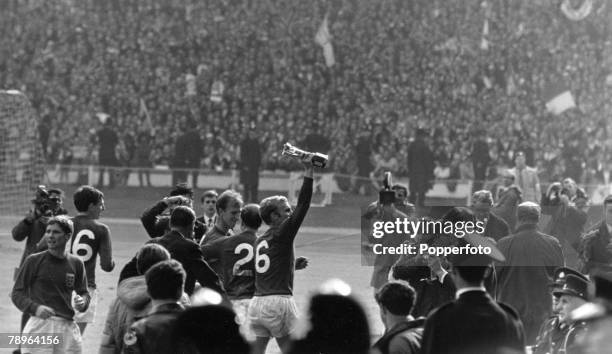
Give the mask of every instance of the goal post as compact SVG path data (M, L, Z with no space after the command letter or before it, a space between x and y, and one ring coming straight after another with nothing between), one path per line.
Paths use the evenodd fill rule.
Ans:
M14 90L0 91L0 215L7 216L22 215L30 208L34 190L37 186L43 182L44 170L44 162L38 130L38 122L36 113L27 97L21 92Z

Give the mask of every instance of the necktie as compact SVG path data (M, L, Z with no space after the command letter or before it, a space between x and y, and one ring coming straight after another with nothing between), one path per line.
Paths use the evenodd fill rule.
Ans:
M523 181L523 177L522 172L523 174L523 169L519 169L521 170L517 170L518 184L521 189L524 190Z

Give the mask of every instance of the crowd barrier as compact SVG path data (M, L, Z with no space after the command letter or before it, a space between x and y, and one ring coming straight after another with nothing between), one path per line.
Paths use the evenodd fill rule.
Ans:
M139 172L143 174L143 182L145 182L144 173L149 173L152 187L172 187L173 173L179 172L187 175L187 183L194 188L191 174L194 169L171 169L166 166L157 166L150 168L122 167L103 167L95 165L46 165L45 184L86 184L97 185L101 168L114 171L116 184L133 187L140 187ZM259 191L272 191L288 193L290 201L295 202L301 181L301 172L295 172L261 171L259 185ZM342 179L352 186L358 179L370 181L370 179L356 176L337 173L316 173L315 184L315 193L320 195L314 204L327 205L332 203L333 193L344 193L347 188L340 188L337 180ZM428 191L427 196L433 199L455 199L464 201L469 204L474 180L453 180L445 179L433 181L432 188ZM239 170L228 170L218 171L206 169L199 169L198 174L197 189L211 188L220 189L233 188L240 188ZM591 205L600 205L606 196L612 194L612 184L597 184L583 186L589 196ZM408 178L400 177L395 177L394 182L408 185ZM493 189L496 185L494 181L483 181L484 187ZM109 174L105 172L103 181L106 186L109 182Z

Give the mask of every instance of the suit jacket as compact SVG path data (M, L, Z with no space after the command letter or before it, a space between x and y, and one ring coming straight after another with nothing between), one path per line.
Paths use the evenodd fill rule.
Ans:
M489 213L489 217L488 217L484 232L484 236L489 237L497 241L506 236L510 235L510 230L508 224L504 220L492 213Z
M409 146L407 164L411 188L413 185L417 186L417 190L423 189L428 191L430 182L434 177L433 173L434 167L434 157L433 153L425 141L421 138L418 138Z
M564 260L561 245L556 238L542 233L537 230L536 225L521 225L517 229L515 234L502 238L497 245L499 249L505 256L506 260L497 267L498 275L498 299L508 304L517 310L525 326L530 328L532 324L537 324L534 337L539 326L549 317L552 305L548 284L552 282L555 269L564 265Z
M522 193L519 188L515 185L511 185L500 193L497 203L493 209L493 213L497 215L507 223L509 227L511 232L515 232L514 231L516 224L516 212L518 205L522 200Z
M524 351L524 336L523 327L518 315L510 306L495 302L486 292L477 290L463 293L459 298L440 307L432 312L426 321L421 350L421 354L470 354L477 353L481 354L496 353L502 348L508 348L521 353Z
M169 216L162 214L168 207L165 201L160 201L144 211L141 217L141 223L151 238L163 236L170 228L169 225ZM207 230L205 225L197 218L194 227L194 238L199 241L206 232Z
M156 243L165 247L170 253L172 258L180 262L185 270L186 274L185 291L189 296L193 294L196 279L203 287L207 287L216 291L224 295L225 291L222 285L219 277L210 267L204 259L200 248L193 240L185 238L183 235L175 231L171 231L162 236L151 239L146 243ZM134 257L124 268L121 272L119 282L127 278L138 275L136 268L136 257Z

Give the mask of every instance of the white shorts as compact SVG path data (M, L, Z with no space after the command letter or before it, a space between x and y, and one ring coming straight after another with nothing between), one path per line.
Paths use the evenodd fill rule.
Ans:
M255 340L254 339L251 333L248 318L248 312L251 299L241 299L239 300L231 300L232 306L233 304L233 309L236 314L237 320L240 327L240 330L244 337L249 341Z
M88 291L90 296L90 302L88 308L85 312L80 312L75 309L74 321L77 323L92 323L95 321L97 304L98 302L98 290L94 288L88 287ZM74 309L74 299L77 294L73 291L72 302L72 306Z
M256 337L270 337L279 338L284 337L292 333L295 329L298 317L298 311L296 303L291 295L270 295L258 297L257 296L252 299L249 307L248 316L251 330Z
M49 345L41 346L37 348L32 348L22 345L21 352L23 354L29 353L32 354L62 354L66 353L73 354L78 354L82 353L82 339L80 331L75 322L71 321L55 316L45 319L33 316L28 321L23 331L23 335L27 335L44 334L46 336L55 334L59 336L59 344L48 346Z

